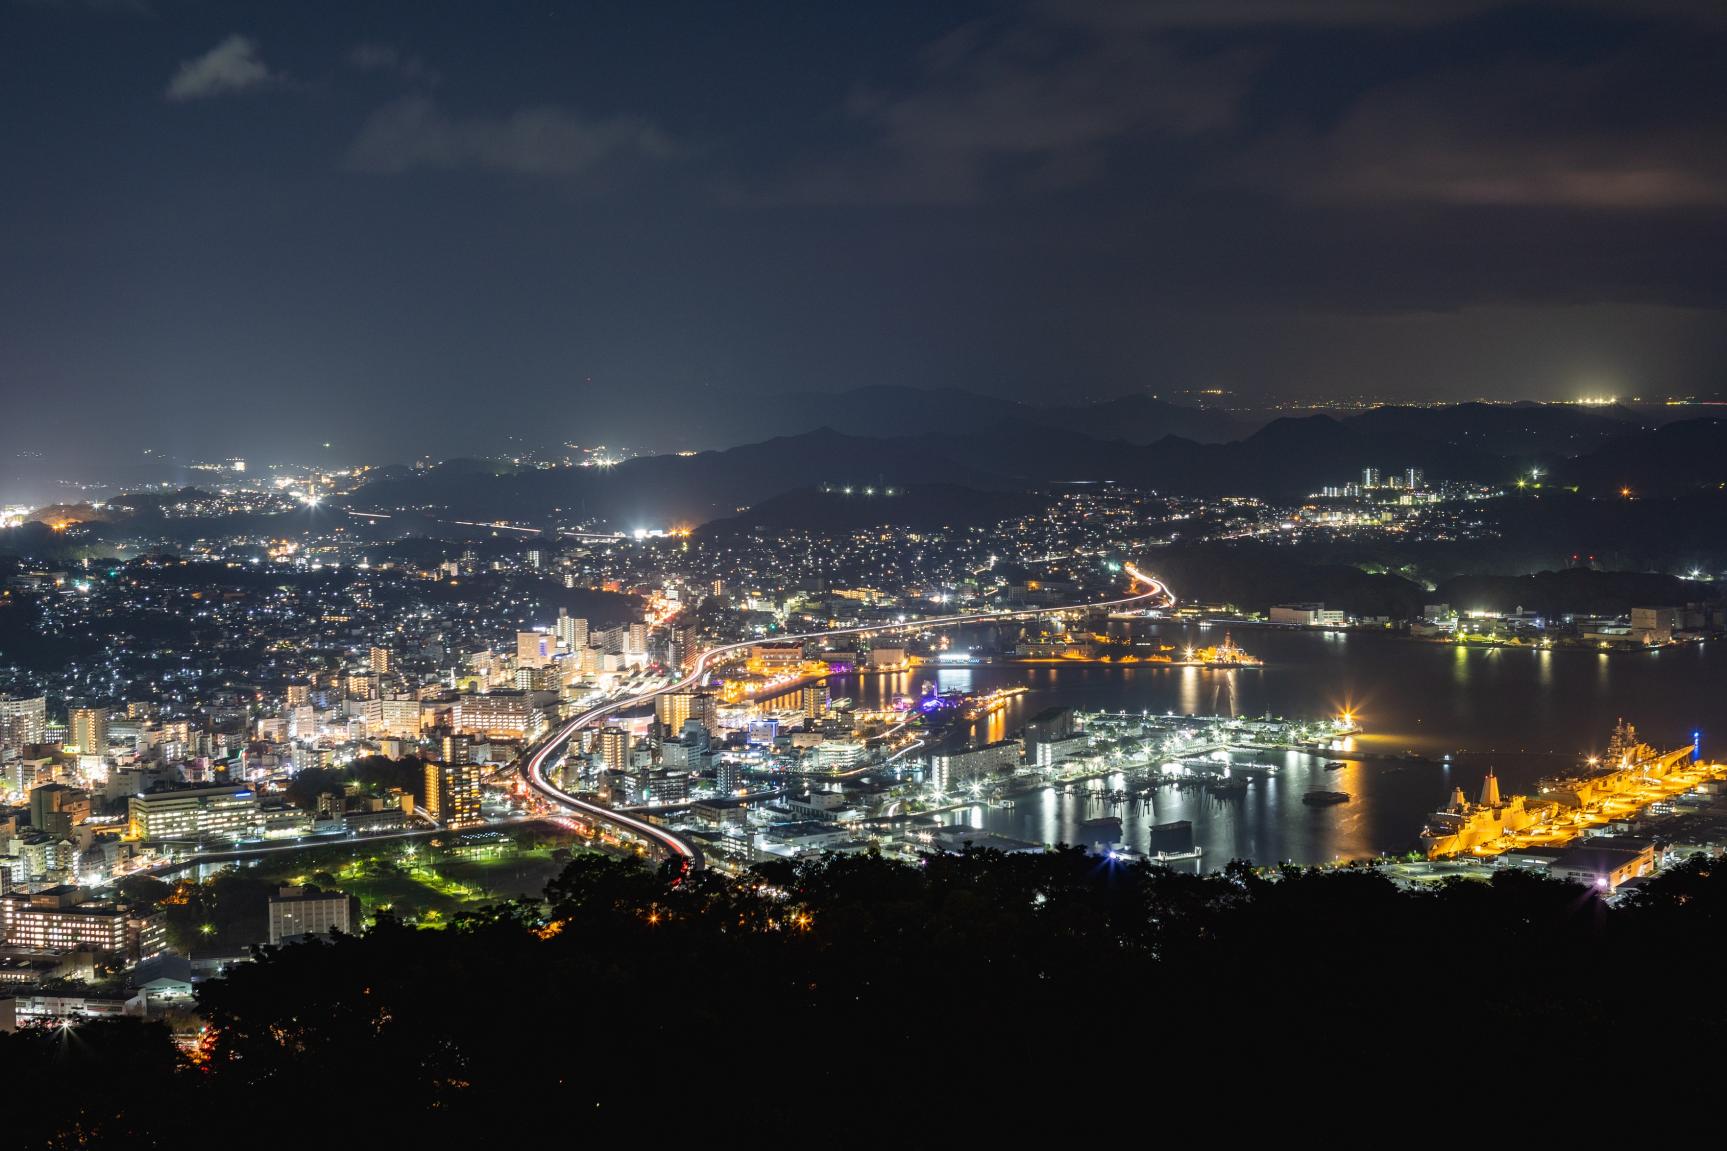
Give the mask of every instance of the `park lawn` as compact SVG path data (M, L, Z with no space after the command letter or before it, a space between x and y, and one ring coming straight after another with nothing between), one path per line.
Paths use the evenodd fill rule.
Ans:
M261 940L267 915L267 899L278 885L308 884L357 896L365 919L372 920L385 908L401 919L432 926L447 924L458 914L514 898L538 899L565 864L553 860L554 849L581 854L589 849L586 840L553 834L528 847L519 840L500 842L495 851L476 851L451 845L348 842L310 846L304 851L269 857L231 871L219 886L200 886L206 897L221 888L230 889L227 899L173 912L186 922L176 924L180 946L240 948Z
M494 900L522 897L537 898L543 895L545 885L562 870L563 865L553 861L551 848L539 847L491 857L453 858L440 860L437 868L440 875L451 882L482 890L487 899Z
M399 917L428 923L447 922L456 914L507 899L541 897L546 885L564 866L552 859L552 848L540 847L527 850L508 848L496 854L457 856L448 851L425 854L398 869L380 873L340 874L335 886L358 897L368 917L386 907Z
M466 900L425 881L414 874L382 874L340 878L338 885L340 889L359 898L364 915L369 919L386 909L403 920L448 922L450 918L466 908L478 905L482 900Z

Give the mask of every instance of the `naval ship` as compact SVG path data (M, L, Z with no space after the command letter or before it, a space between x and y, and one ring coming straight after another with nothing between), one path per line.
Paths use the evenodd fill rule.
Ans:
M1476 803L1468 803L1461 788L1454 789L1448 805L1429 816L1421 837L1428 858L1476 852L1510 835L1556 823L1577 822L1577 817L1595 809L1614 796L1666 777L1695 753L1690 745L1663 754L1637 738L1635 728L1620 718L1604 756L1587 760L1583 772L1540 780L1536 797L1516 795L1501 799L1497 778L1490 768Z
M1517 794L1502 800L1496 775L1490 768L1475 803L1467 802L1462 788L1454 788L1449 802L1441 810L1430 815L1421 837L1428 858L1468 853L1512 833L1529 829L1552 818L1558 807L1556 802L1539 800L1532 804L1528 798Z

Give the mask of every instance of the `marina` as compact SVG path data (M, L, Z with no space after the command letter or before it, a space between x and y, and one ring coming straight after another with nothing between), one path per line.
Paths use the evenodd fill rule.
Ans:
M1542 780L1572 775L1588 755L1605 756L1610 728L1578 728L1575 715L1633 716L1652 743L1676 746L1717 711L1714 685L1727 680L1727 648L1711 643L1637 656L1430 646L1376 634L1256 630L1252 646L1266 666L1254 672L1092 664L921 668L887 674L838 677L834 690L869 708L897 693L917 695L923 683L978 695L1006 685L1025 688L973 727L979 745L1017 734L1038 711L1058 705L1097 715L1111 728L1104 756L1057 783L1013 796L1014 807L991 806L988 795L962 802L939 817L1026 842L1096 844L1078 823L1112 807L1124 822L1119 846L1149 852L1152 825L1189 819L1203 856L1180 866L1217 869L1233 858L1304 863L1427 854L1420 832L1460 789L1473 798L1491 770L1504 794L1538 795ZM1169 643L1204 645L1217 630L1170 621L1160 625ZM1176 725L1195 731L1182 753L1163 756L1155 740L1171 736ZM1351 802L1317 808L1301 801L1308 790L1347 791ZM1308 738L1264 725L1267 713L1311 725ZM1322 730L1347 712L1353 731ZM1168 762L1186 769L1175 776L1156 771ZM970 642L986 648L992 637L980 633Z

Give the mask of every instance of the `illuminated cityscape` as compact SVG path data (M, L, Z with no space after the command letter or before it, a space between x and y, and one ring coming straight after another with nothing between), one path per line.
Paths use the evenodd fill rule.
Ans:
M1727 944L1727 425L1719 248L1727 20L1705 4L1235 2L841 6L377 5L343 8L31 0L0 9L0 73L9 76L0 315L0 1041L17 1146L146 1147L561 1141L1033 1143L1032 1110L1080 1121L1062 1140L1189 1134L1179 1103L1283 1102L1304 1134L1320 1101L1421 1090L1474 1107L1565 1099L1597 1079L1651 1139L1669 1116L1607 1062L1704 1063L1727 1033L1704 980L1663 981Z

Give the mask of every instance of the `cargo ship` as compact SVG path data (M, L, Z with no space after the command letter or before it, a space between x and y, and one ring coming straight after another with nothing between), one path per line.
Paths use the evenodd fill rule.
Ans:
M1310 790L1303 794L1303 803L1312 806L1325 806L1349 803L1352 798L1350 793L1342 791Z

